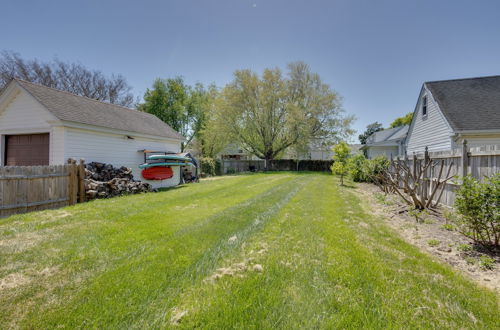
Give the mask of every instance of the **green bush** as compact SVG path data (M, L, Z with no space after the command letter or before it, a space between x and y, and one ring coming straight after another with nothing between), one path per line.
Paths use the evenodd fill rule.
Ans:
M219 175L220 173L220 163L219 161L212 158L206 157L202 157L199 159L201 170L201 172L205 174L206 175L212 176Z
M365 169L367 160L363 154L357 154L349 158L348 162L349 166L349 173L351 177L354 182L367 182L368 180Z
M457 220L460 232L483 246L493 246L498 247L500 239L500 173L485 179L485 183L481 183L475 178L468 176L463 178L463 183L460 189L457 190L455 204L459 216Z
M364 163L363 171L367 181L370 182L377 183L377 177L389 168L390 162L385 156L378 156L372 159L368 160L367 159Z

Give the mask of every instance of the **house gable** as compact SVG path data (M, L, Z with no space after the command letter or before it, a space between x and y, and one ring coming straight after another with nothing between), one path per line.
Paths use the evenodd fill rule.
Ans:
M57 121L57 118L53 115L43 106L38 102L28 93L23 89L15 84L10 84L0 96L0 130L4 135L9 134L38 133L49 132L52 126L50 122Z
M432 94L424 84L420 92L414 112L406 140L406 153L409 155L415 153L422 153L427 146L430 151L437 151L448 150L452 148L452 139L453 131L450 125L445 118ZM424 97L427 98L427 113L425 116L422 110Z

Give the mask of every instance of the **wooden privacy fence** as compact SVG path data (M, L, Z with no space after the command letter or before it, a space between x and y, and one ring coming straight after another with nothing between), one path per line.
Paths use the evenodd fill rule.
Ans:
M0 167L0 217L21 213L51 208L55 208L73 204L85 201L85 190L84 183L85 171L84 162L82 159L78 165L75 160L70 159L66 165L32 166L12 166Z
M448 169L451 163L450 175L456 176L456 180L450 180L444 184L442 194L439 190L433 200L440 197L439 202L443 205L450 206L454 205L456 191L460 186L460 178L464 176L469 175L481 181L487 176L491 176L500 172L500 145L487 145L479 147L473 147L469 148L465 140L461 148L443 152L428 152L417 154L403 160L394 160L391 162L405 161L414 170L416 164L424 163L426 158L431 160L437 162L436 166L424 174L423 178L419 183L419 194L423 195L425 199L429 198L428 194L437 180L441 171L443 178L447 173Z
M297 164L297 160L284 159L274 160L269 161L268 171L329 171L333 161L329 160L300 160ZM265 168L265 160L222 160L222 174L256 171L263 171Z

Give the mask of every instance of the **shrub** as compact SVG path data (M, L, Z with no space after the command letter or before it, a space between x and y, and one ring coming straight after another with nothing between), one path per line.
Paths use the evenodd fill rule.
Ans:
M459 228L459 232L472 239L477 243L487 247L491 246L498 247L500 239L500 173L491 177L486 178L484 183L481 183L476 179L469 176L463 178L463 183L461 188L457 190L455 204L459 216L457 222Z
M201 172L207 175L214 176L219 174L220 172L220 162L212 158L206 157L201 157L199 160L201 168Z
M363 154L357 154L352 157L348 160L349 173L351 177L354 182L366 182L368 181L368 177L366 175L365 169L367 160Z
M380 183L378 177L382 174L389 168L390 162L385 156L378 156L372 159L368 160L367 159L364 163L363 171L367 181L372 182L377 184Z

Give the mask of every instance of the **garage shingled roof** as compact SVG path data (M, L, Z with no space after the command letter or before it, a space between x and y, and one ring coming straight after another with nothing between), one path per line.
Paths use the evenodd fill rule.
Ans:
M125 107L99 101L52 88L18 79L14 79L17 83L36 99L61 121L73 122L114 129L181 140L185 138L154 115Z

